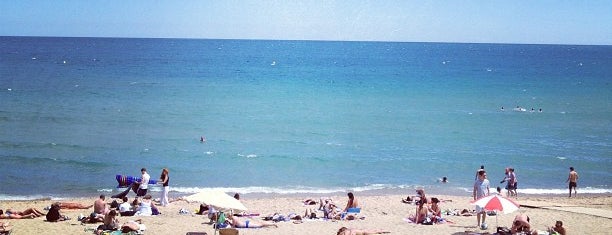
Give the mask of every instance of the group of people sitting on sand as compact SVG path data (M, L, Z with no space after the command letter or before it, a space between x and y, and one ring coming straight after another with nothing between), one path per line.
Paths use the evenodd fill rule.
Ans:
M319 207L317 211L313 208L307 208L304 214L304 218L313 219L321 218L325 219L336 220L353 220L357 218L356 214L348 213L350 208L360 208L359 203L352 192L347 193L348 199L346 206L342 209L336 206L331 198L323 198L323 197L319 199ZM305 205L315 205L317 202L311 199L307 199L303 201ZM318 216L318 211L323 211L323 216L321 217Z
M416 210L414 215L408 218L409 221L419 224L425 224L430 225L440 223L444 223L446 220L442 216L442 212L439 204L441 201L437 198L434 197L430 199L427 198L423 189L417 189L416 191L417 195L412 197L413 198L407 197L406 199L402 199L402 202L416 205Z
M55 222L67 220L70 220L70 218L61 214L60 209L89 209L93 207L93 211L88 217L80 216L79 220L82 223L103 223L95 229L95 234L100 234L105 231L110 230L122 230L123 232L136 231L143 231L146 227L141 222L140 220L131 220L122 224L118 220L117 216L148 215L153 215L153 209L156 206L151 201L151 195L146 195L141 198L136 198L133 202L134 206L128 202L127 196L123 198L123 203L116 206L109 206L105 199L106 199L105 195L100 195L98 199L91 205L85 205L74 202L56 202L47 208L46 219L50 222Z

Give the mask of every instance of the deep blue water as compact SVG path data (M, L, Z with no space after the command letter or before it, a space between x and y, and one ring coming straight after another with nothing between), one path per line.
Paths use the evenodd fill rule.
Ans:
M519 193L565 193L568 166L574 166L580 175L579 188L580 192L612 193L612 120L612 46L472 44L364 42L78 38L0 37L0 196L6 198L47 196L60 197L94 195L115 189L115 174L139 175L141 167L147 167L153 177L157 177L164 166L170 168L171 192L190 193L202 188L222 188L229 192L255 193L276 192L320 193L373 190L410 190L415 187L460 194L471 190L475 169L484 164L494 187L502 179L505 167L515 167L519 182ZM451 183L440 186L435 179L448 175ZM526 108L525 112L512 111L517 105ZM208 140L200 144L200 136Z

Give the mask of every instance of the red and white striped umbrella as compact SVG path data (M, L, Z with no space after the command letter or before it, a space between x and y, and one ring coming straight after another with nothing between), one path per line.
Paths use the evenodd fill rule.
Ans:
M484 197L472 202L472 204L484 208L488 211L497 211L501 212L505 214L511 213L517 210L521 206L517 202L511 199L495 194L496 195L491 195Z

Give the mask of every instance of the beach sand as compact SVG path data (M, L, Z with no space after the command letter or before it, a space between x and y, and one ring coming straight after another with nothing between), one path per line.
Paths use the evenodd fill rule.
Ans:
M524 196L516 200L523 205L517 212L487 217L488 230L481 230L476 227L476 217L450 216L443 216L452 223L432 225L420 225L409 223L403 219L413 214L416 206L400 202L405 195L360 196L357 192L356 197L362 206L361 214L365 219L349 221L336 221L306 220L301 223L285 222L277 222L278 228L246 229L239 229L240 234L336 234L339 228L346 227L364 229L383 229L395 234L464 234L468 231L495 233L497 225L510 227L513 219L518 213L526 213L531 219L532 229L545 230L560 219L570 234L609 234L612 229L612 195L580 195L576 198L568 198L561 196ZM177 200L166 207L159 207L162 215L146 217L119 217L120 223L141 218L148 229L143 234L185 234L189 232L204 232L214 235L214 229L205 215L186 215L177 213L182 207L194 212L200 204ZM72 220L54 223L46 222L44 217L31 219L11 220L5 219L0 221L13 225L13 234L94 234L89 229L97 227L98 224L82 224L76 219L80 214L87 215L91 212L88 208L83 210L61 210ZM258 213L262 216L251 219L258 220L269 214L278 213L286 215L292 212L303 215L307 208L317 209L318 205L303 205L302 200L309 198L319 200L319 195L285 196L274 198L251 198L247 195L242 195L241 200L251 213ZM470 196L427 195L429 198L434 197L447 201L440 204L443 211L447 209L473 209ZM41 209L51 204L53 200L34 200L30 201L0 201L0 209L11 208L17 210L23 210L30 207ZM344 193L332 196L336 204L343 206L348 201ZM79 202L91 205L96 198L77 198L66 200ZM318 211L318 216L322 216L322 212ZM107 198L107 203L113 201Z

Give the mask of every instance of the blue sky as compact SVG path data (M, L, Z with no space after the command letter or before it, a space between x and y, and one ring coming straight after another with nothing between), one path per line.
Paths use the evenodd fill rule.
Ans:
M439 42L470 42L560 44L597 44L612 45L612 1L607 0L577 1L528 0L510 1L486 0L442 1L382 0L364 1L281 0L259 1L246 0L208 1L203 0L167 1L145 0L1 0L0 5L0 36L66 36L91 37L206 38L259 39L320 40Z

